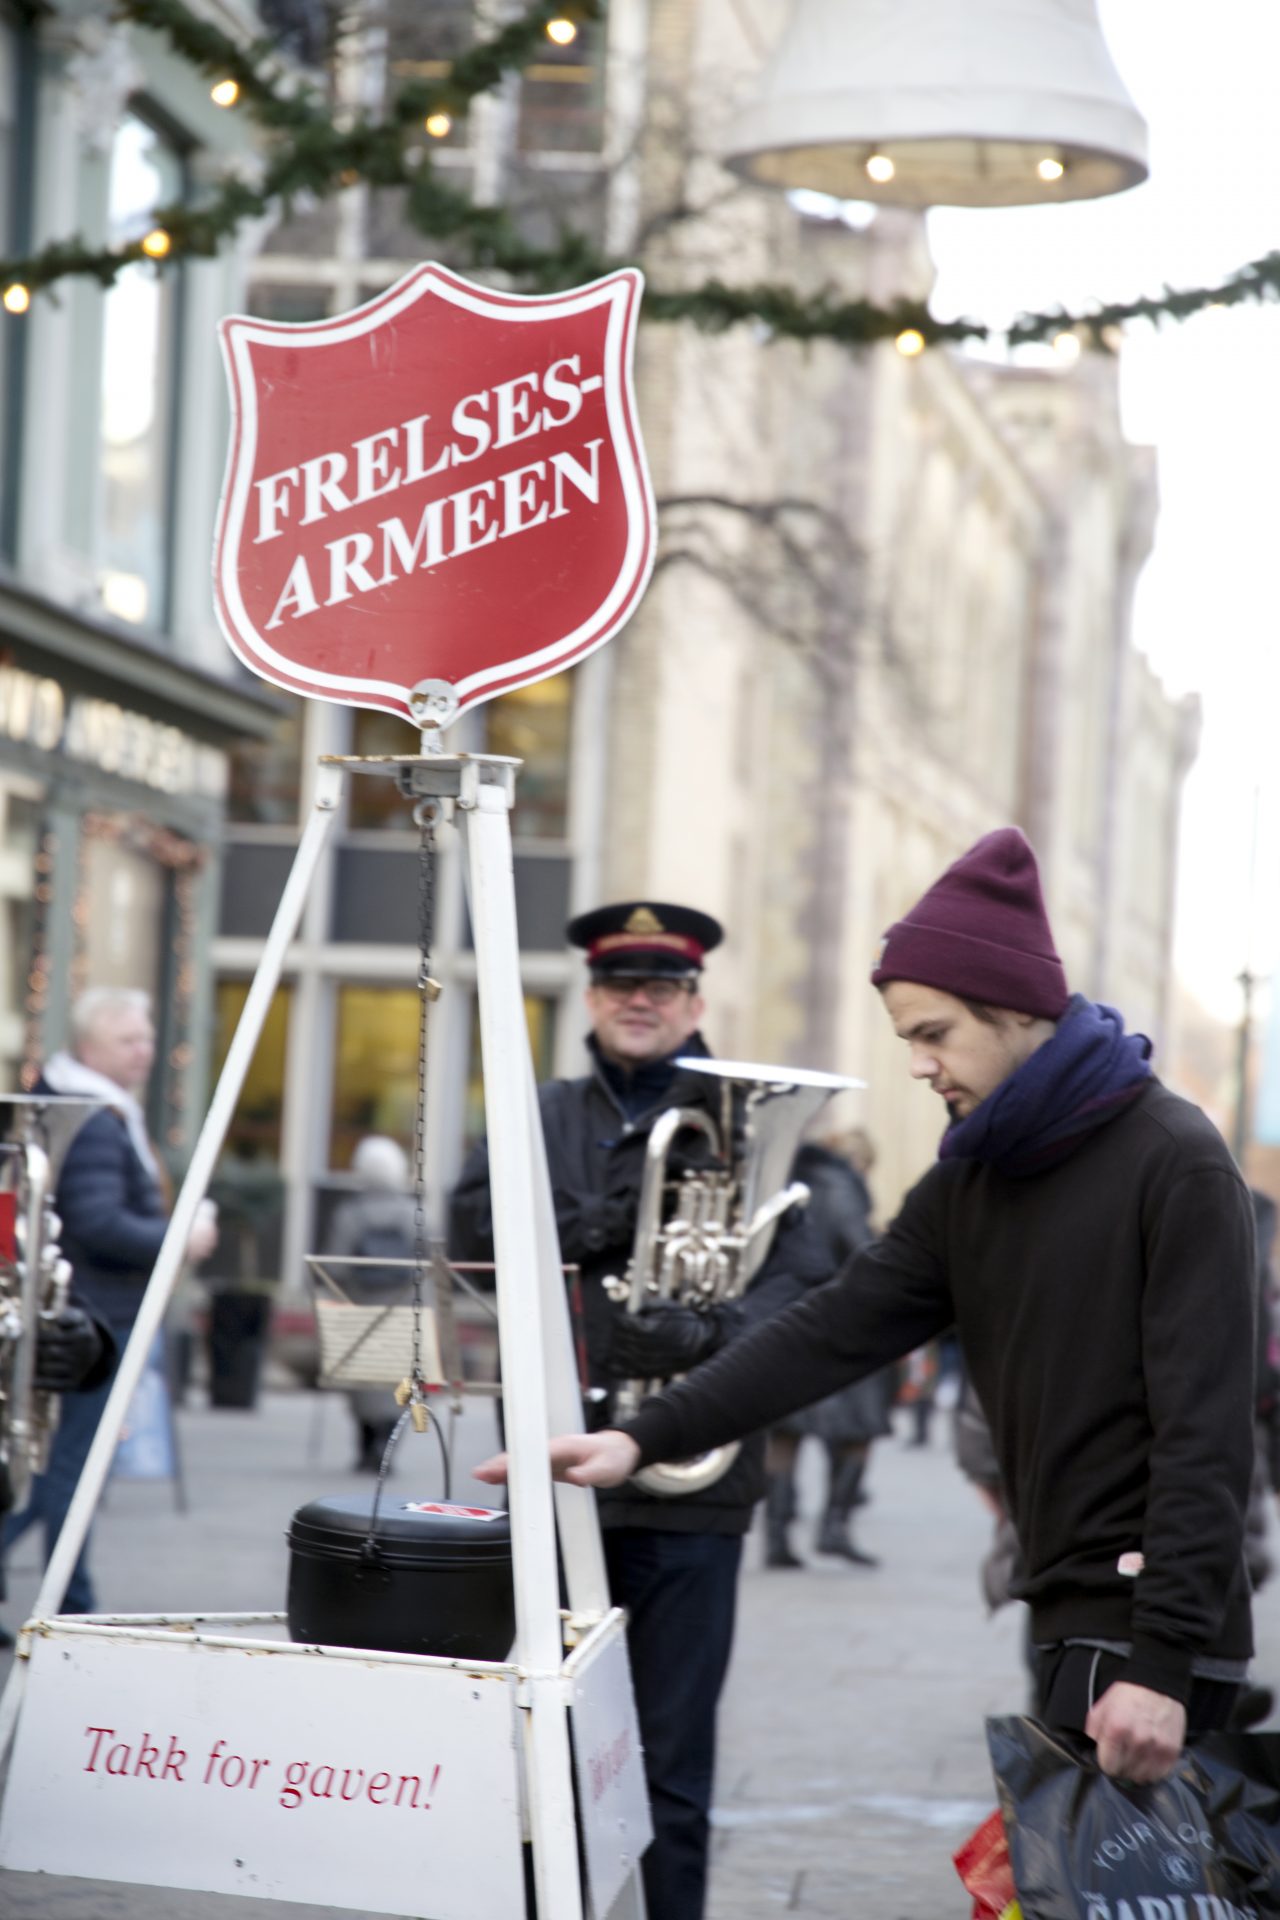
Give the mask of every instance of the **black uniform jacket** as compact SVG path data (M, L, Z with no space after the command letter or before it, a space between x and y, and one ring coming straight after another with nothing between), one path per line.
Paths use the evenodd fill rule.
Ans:
M719 1122L720 1082L693 1072L640 1074L624 1102L613 1088L593 1045L594 1070L578 1080L548 1082L538 1089L562 1259L580 1267L589 1384L606 1388L617 1381L607 1362L611 1330L620 1309L609 1301L601 1283L607 1275L623 1275L632 1252L647 1138L657 1116L672 1106L696 1108ZM641 1526L651 1530L740 1533L749 1527L752 1507L763 1491L763 1440L758 1432L747 1439L736 1462L719 1481L698 1493L664 1499L629 1484L600 1496L601 1524ZM492 1260L493 1238L487 1147L481 1142L470 1156L451 1200L449 1250L454 1259ZM787 1220L748 1295L744 1310L749 1321L790 1303L801 1292L800 1267L812 1258L802 1223ZM677 1143L682 1165L706 1164L709 1152L699 1135L682 1134ZM699 1035L679 1050L692 1056L708 1052ZM653 1103L644 1104L646 1076L654 1083Z
M1025 1573L1016 1591L1029 1602L1038 1644L1080 1637L1131 1642L1125 1678L1185 1700L1194 1658L1244 1659L1251 1651L1250 1603L1241 1545L1252 1463L1255 1318L1253 1224L1249 1195L1221 1138L1203 1114L1152 1079L1133 1103L1052 1168L1017 1178L970 1160L941 1160L908 1196L894 1226L832 1281L710 1360L694 1377L649 1402L628 1426L647 1460L698 1450L790 1410L958 1325L969 1373L992 1431L999 1471L1023 1551Z

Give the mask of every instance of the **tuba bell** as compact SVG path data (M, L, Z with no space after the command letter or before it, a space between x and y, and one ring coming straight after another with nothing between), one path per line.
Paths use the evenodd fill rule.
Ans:
M720 1081L720 1124L698 1108L671 1108L657 1119L647 1142L633 1251L624 1276L608 1276L603 1283L609 1298L633 1314L652 1304L675 1304L703 1311L741 1297L764 1263L782 1214L809 1201L808 1187L787 1178L805 1129L835 1091L863 1086L864 1082L805 1069L788 1069L686 1056L676 1066ZM698 1492L722 1478L738 1455L741 1443L731 1442L690 1460L655 1464L633 1475L634 1485L666 1498ZM718 1164L674 1179L667 1164L675 1141L689 1132L705 1137ZM624 1421L638 1411L642 1400L668 1382L629 1378L614 1390L614 1418Z

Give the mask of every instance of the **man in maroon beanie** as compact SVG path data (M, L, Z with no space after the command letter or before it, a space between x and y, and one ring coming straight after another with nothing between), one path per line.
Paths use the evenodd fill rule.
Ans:
M836 1278L651 1401L622 1429L553 1442L555 1472L579 1484L612 1485L652 1460L685 1457L780 1418L957 1326L971 1379L989 1423L1024 1568L1018 1592L1030 1607L1041 1720L1088 1734L1105 1772L1141 1783L1170 1773L1188 1735L1226 1724L1252 1653L1249 1588L1241 1549L1252 1462L1253 1220L1249 1194L1219 1134L1197 1108L1173 1095L1151 1074L1145 1037L1127 1034L1116 1011L1070 994L1045 912L1034 854L1021 833L1008 827L980 839L887 934L872 976L917 1078L927 1081L948 1109L939 1155L883 1238L857 1254ZM501 1460L481 1474L501 1478Z

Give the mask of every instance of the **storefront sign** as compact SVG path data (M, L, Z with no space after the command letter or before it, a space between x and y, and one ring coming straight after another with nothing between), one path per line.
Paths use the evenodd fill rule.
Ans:
M61 1630L55 1621L35 1637L29 1682L0 1827L0 1862L5 1868L450 1920L485 1920L524 1912L514 1676L501 1670L472 1673L440 1663L314 1652L294 1646L212 1645L173 1632Z
M293 326L232 317L221 328L235 418L214 558L216 600L227 641L253 671L286 688L333 701L410 714L409 691L425 678L448 681L464 707L565 668L612 636L634 612L653 565L655 520L629 377L642 277L629 269L570 292L532 299L483 289L435 265L423 265L376 300L335 319Z
M53 753L163 793L220 798L227 789L227 758L219 749L193 739L181 729L129 710L109 700L78 694L68 697L58 681L9 665L0 665L0 736L45 753Z

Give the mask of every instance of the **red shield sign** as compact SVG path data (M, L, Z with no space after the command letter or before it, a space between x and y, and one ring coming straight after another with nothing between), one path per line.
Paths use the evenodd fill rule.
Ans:
M626 269L584 287L540 298L493 292L428 263L367 304L334 319L297 325L230 317L220 328L235 415L215 548L215 595L220 624L234 651L258 674L297 693L410 715L409 692L423 680L444 680L457 690L460 709L567 667L614 635L636 608L654 562L654 510L631 387L631 363L642 278Z

